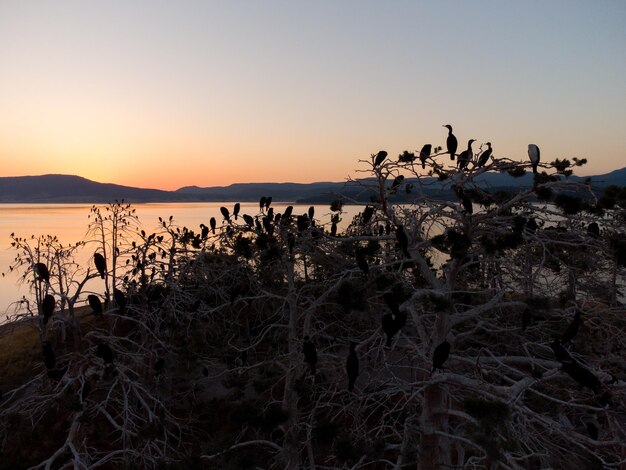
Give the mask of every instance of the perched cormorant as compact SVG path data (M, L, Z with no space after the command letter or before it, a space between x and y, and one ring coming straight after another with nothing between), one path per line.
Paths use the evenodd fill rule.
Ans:
M538 146L534 144L529 144L528 147L528 155L532 165L533 171L533 173L537 174L537 168L540 161L540 151Z
M367 276L369 272L369 266L364 254L361 250L357 250L356 255L357 264L360 270Z
M374 213L375 209L373 206L366 206L363 211L362 215L363 223L365 224L369 223Z
M390 193L395 194L396 193L398 188L402 183L405 178L403 175L397 175L399 176L395 177L390 188Z
M598 428L597 427L593 422L589 421L587 421L585 425L587 431L590 437L594 440L598 440L599 432Z
M272 198L273 197L269 196L265 198L265 208L269 210L270 206L272 202Z
M562 369L574 380L583 387L587 387L595 393L598 393L602 387L600 380L595 375L595 374L575 360L562 362Z
M53 352L51 343L48 341L44 341L42 344L42 351L44 362L45 367L49 370L53 369L56 364L56 358L54 352Z
M354 385L358 376L359 372L359 362L355 348L357 343L351 342L350 345L350 350L349 354L347 358L346 367L348 378L348 390L353 392Z
M308 335L304 337L303 350L305 361L309 366L311 374L314 375L316 374L316 366L318 358L317 357L317 351L315 345L310 341L310 337Z
M89 294L91 295L88 295L88 302L92 310L95 315L102 315L103 311L103 306L101 301L99 297L93 294Z
M425 144L420 151L419 157L422 165L422 169L425 169L427 160L430 156L432 149L432 145L430 144Z
M95 355L103 360L105 364L113 364L113 352L108 345L104 343L97 344Z
M411 256L408 250L408 238L404 230L403 225L397 225L396 230L396 238L401 250L407 258L410 258Z
M211 217L210 220L210 225L212 234L215 234L216 226L216 221L215 217Z
M492 154L492 149L491 144L492 143L488 142L486 144L488 148L480 155L478 159L477 166L480 167L484 166L488 161Z
M106 261L103 255L99 253L95 252L93 257L96 268L100 275L103 280L104 278L107 270Z
M473 157L472 145L475 139L469 139L467 149L460 153L458 157L457 166L460 171L464 170L467 166L469 162Z
M285 219L289 219L292 215L293 210L293 206L290 205L289 207L288 205L283 213L283 220Z
M566 349L562 345L559 339L556 337L551 345L556 360L562 363L566 362L570 362L574 360Z
M260 198L259 203L260 210L262 213L264 209L266 204L266 197L264 196Z
M334 237L337 235L337 224L336 222L332 222L331 226L330 235Z
M254 227L254 221L253 217L247 214L244 214L243 217L244 220L249 227L252 228Z
M49 284L49 271L47 267L44 263L39 262L34 264L34 270L35 272L38 276L38 280L40 281L44 281Z
M572 340L576 335L579 329L581 323L581 319L580 310L575 311L574 319L570 323L564 332L561 339L561 344L565 344Z
M379 166L384 160L387 156L388 154L386 151L380 150L375 157L374 162L374 167Z
M433 366L431 374L437 369L443 369L443 365L448 358L450 352L451 346L449 342L445 341L436 347L433 353Z
M450 159L454 162L456 152L458 147L458 142L456 138L453 134L453 130L451 125L443 125L449 130L448 136L446 142L447 150L450 155Z
M394 316L398 316L400 312L400 306L395 296L392 292L386 292L383 294L383 298L388 307L391 311L391 312Z
M224 218L224 220L231 222L230 221L230 215L229 211L226 207L222 206L221 208L220 206L220 211Z
M595 222L591 222L587 228L587 234L593 238L598 238L600 234L600 232L599 225Z
M209 233L209 229L206 225L202 224L200 224L201 230L201 237L202 239L206 239L207 238Z
M48 294L44 297L41 305L41 309L43 316L43 322L45 326L51 316L52 317L56 303L55 299L52 295Z
M123 292L116 288L114 288L114 299L118 308L120 313L124 315L126 303L126 298Z
M233 211L233 215L236 221L238 219L238 215L240 211L240 203L235 203Z
M392 313L386 313L382 316L381 323L382 329L385 334L387 339L386 344L387 347L391 347L393 337L400 329L399 325Z

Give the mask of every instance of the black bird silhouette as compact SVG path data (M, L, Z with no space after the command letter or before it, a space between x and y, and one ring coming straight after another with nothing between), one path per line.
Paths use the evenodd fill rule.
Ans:
M356 255L357 264L360 270L367 276L369 272L369 266L364 254L362 250L357 250Z
M570 323L564 332L561 339L561 344L566 344L574 338L578 332L581 322L581 315L579 310L575 311L574 319Z
M102 279L105 279L105 275L107 270L106 261L103 255L99 253L95 252L93 257L95 266L100 275Z
M522 315L522 331L525 331L528 326L530 325L532 318L530 311L527 307L523 312Z
M391 194L395 194L397 192L398 188L402 183L405 178L403 175L397 175L399 176L395 177L390 188L390 192Z
M123 314L125 313L126 302L126 298L123 292L116 288L114 288L114 299L116 303L120 313Z
M264 209L266 204L266 197L264 196L260 198L259 203L260 210L262 213Z
M595 222L593 222L588 225L587 230L588 235L592 237L593 238L598 238L600 234L600 232L599 225Z
M44 263L39 262L34 264L34 270L36 275L37 273L38 277L39 282L40 281L44 281L49 284L49 271L47 267Z
M211 217L210 220L210 225L212 234L215 234L216 226L216 221L215 217Z
M240 203L235 203L233 210L233 215L236 221L238 219L238 215L240 211Z
M308 210L308 216L310 220L313 220L314 218L315 210L314 206L310 206Z
M401 328L392 313L386 313L382 316L381 323L382 329L385 334L387 339L386 344L387 347L391 347L393 337Z
M349 354L347 358L346 367L348 378L348 390L353 391L354 386L359 373L359 362L355 348L357 343L351 342L350 345L350 350Z
M97 344L95 355L103 360L105 364L113 364L113 352L110 347L110 346L104 343Z
M551 345L556 360L562 363L566 362L570 362L574 360L566 349L562 345L559 339L555 338Z
M48 341L44 341L42 344L42 353L45 367L49 370L53 369L56 364L56 358L54 352L53 352L51 343Z
M89 294L91 295L88 295L88 302L92 310L95 315L102 315L103 311L103 306L101 301L99 297L93 294Z
M45 326L53 314L56 303L55 299L51 294L47 294L44 298L41 305L41 311L43 315L43 322Z
M458 142L456 138L453 134L453 130L451 125L444 125L448 130L448 136L446 142L447 150L450 155L450 159L454 162L456 152L458 147Z
M220 207L220 211L222 214L225 220L230 222L230 215L229 210L225 207L221 206L223 207Z
M209 229L206 225L202 224L200 224L201 230L201 237L202 239L206 239L207 238L209 233Z
M209 369L205 366L202 371L204 377L208 377L209 373Z
M457 164L458 169L462 171L466 168L469 162L473 157L472 145L475 139L469 139L467 149L460 153L458 157Z
M310 341L310 337L308 335L304 337L303 347L303 351L305 359L305 362L309 365L310 371L312 375L316 375L316 365L318 360L317 355L317 351L315 345Z
M284 211L282 219L284 220L287 219L291 218L293 210L293 206L290 205L289 207L288 205Z
M391 312L394 316L398 316L400 312L400 306L395 296L392 292L386 292L383 294L383 298L388 307L391 311Z
M447 359L448 359L451 347L450 342L444 341L436 347L433 353L433 367L430 375L437 369L443 369L443 365Z
M488 161L491 156L493 151L490 142L487 142L486 144L488 148L480 155L478 159L477 166L480 167L484 166Z
M386 151L382 150L376 154L376 155L374 159L374 167L379 166L384 160L386 158L388 154Z
M408 250L408 238L404 230L403 225L397 225L396 230L396 238L400 248L406 257L410 258L411 256Z
M601 390L602 384L595 374L575 360L562 362L562 369L581 386L588 388L597 394Z
M372 206L366 206L363 211L362 215L363 223L365 224L369 223L376 209Z
M599 431L597 426L592 422L591 421L587 421L585 425L587 431L590 437L594 440L598 440L599 435Z
M252 228L254 227L254 221L253 217L247 214L244 214L243 217L244 220L249 227Z
M337 235L337 224L336 222L332 222L331 226L330 235L334 237Z
M535 174L538 172L537 168L540 161L540 150L538 146L534 144L529 144L528 147L528 155L532 165L533 171Z
M270 206L272 202L272 197L270 196L265 198L265 208L269 210Z
M430 144L425 144L420 151L419 157L422 165L422 169L425 169L427 160L430 156L432 149L432 145Z

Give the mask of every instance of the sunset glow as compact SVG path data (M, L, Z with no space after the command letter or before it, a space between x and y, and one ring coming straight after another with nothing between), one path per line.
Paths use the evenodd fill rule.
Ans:
M440 2L425 4L414 2L269 2L114 2L3 2L0 7L0 177L53 173L76 174L96 181L165 189L259 181L340 181L354 174L360 160L383 148L392 155L418 149L425 143L444 145L446 133L441 124L452 123L462 146L470 138L493 143L495 155L524 160L529 142L538 143L545 158L586 157L590 161L580 174L598 174L626 166L626 115L625 2Z

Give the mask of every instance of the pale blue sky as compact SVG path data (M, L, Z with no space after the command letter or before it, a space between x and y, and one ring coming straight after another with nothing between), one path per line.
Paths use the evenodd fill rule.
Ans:
M469 138L493 142L495 154L525 160L527 143L537 143L546 159L578 156L591 160L581 174L600 173L626 165L626 1L494 1L380 2L364 1L164 2L148 1L108 2L4 2L0 6L0 176L51 173L75 173L95 180L170 189L188 184L207 185L249 181L293 181L342 180L357 168L357 160L385 148L392 155L427 144L444 145L446 133L441 124L452 123L462 148Z

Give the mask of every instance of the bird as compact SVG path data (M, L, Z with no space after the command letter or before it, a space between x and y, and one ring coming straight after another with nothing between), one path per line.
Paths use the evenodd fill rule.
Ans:
M346 367L348 378L348 390L353 392L354 385L358 376L359 372L359 362L355 348L357 343L351 342L350 345L350 350L349 354L347 358Z
M38 280L40 281L44 281L49 284L49 271L47 267L44 263L39 262L34 264L34 271L38 276Z
M386 292L383 294L383 298L388 307L391 311L391 312L394 316L398 316L400 313L400 306L395 296L392 292Z
M405 178L403 175L397 175L399 176L395 177L390 188L390 193L395 194L396 193L398 188L402 183Z
M291 206L287 206L283 214L282 218L283 220L291 218L293 210L293 206L289 205Z
M572 359L571 361L566 361L562 362L562 370L565 372L582 387L588 388L597 394L601 390L602 386L600 381L593 372L580 364L576 360Z
M236 221L238 219L238 215L240 211L240 203L235 203L233 210L233 215Z
M522 331L525 331L528 326L530 325L532 318L530 311L527 307L523 312L522 315Z
M475 139L469 139L467 149L460 153L458 157L457 164L458 169L462 171L466 168L469 162L473 157L472 145Z
M207 238L209 233L209 229L206 225L202 224L200 224L201 230L201 237L202 239L206 239Z
M87 299L89 304L92 309L93 313L96 315L102 315L103 311L103 306L101 301L99 297L93 294L89 294Z
M53 314L56 303L55 299L52 295L48 294L44 298L41 305L41 311L43 315L43 324L46 325L49 319Z
M375 209L373 206L366 206L364 210L363 209L362 217L363 223L366 224L370 221L374 213Z
M561 343L566 344L572 340L576 335L579 329L581 322L581 317L580 310L577 310L572 321L571 321L561 337Z
M121 314L124 314L126 303L126 298L123 292L116 288L114 288L114 299Z
M48 341L44 341L42 344L42 353L44 361L44 364L48 370L53 369L56 364L56 358L54 352L53 352L51 343Z
M537 174L537 168L540 161L540 150L538 146L534 144L529 144L528 147L528 155L532 165L533 171L533 173Z
M404 230L403 225L397 225L396 230L396 238L400 248L407 258L410 258L411 256L408 250L408 238Z
M555 357L560 363L570 362L574 360L566 349L562 345L559 339L555 338L551 345Z
M599 225L595 222L591 222L587 228L587 234L593 238L598 238L600 234L600 232Z
M442 126L447 128L449 132L446 142L447 150L450 155L450 159L454 162L456 151L458 146L458 142L456 138L453 134L452 126L450 124Z
M437 369L443 369L443 365L448 358L450 352L451 346L448 341L444 341L435 348L433 354L433 367L430 375Z
M593 422L589 421L587 421L585 425L587 431L590 437L594 440L598 440L599 432L598 428Z
M372 156L374 157L374 167L379 166L384 160L387 156L388 154L386 151L382 150L375 155L375 158L373 154Z
M318 358L317 357L317 351L315 345L310 341L310 337L308 335L304 337L303 350L305 361L309 366L311 374L315 376L316 372L316 366Z
M425 144L420 151L419 157L422 165L422 169L425 169L426 165L426 161L430 156L432 149L432 145L430 144Z
M95 266L100 275L102 279L105 279L105 275L107 270L106 261L106 260L102 254L96 252L93 256Z
M260 210L262 213L264 209L266 204L266 197L264 196L260 198L259 203Z
M105 364L113 364L113 352L110 347L110 346L104 343L97 344L95 355L103 360Z
M393 337L400 329L397 322L392 313L386 313L382 316L381 323L382 329L385 334L387 339L386 344L387 347L391 347Z
M480 167L484 166L488 161L491 156L493 151L491 145L492 145L489 141L485 144L488 148L480 155L478 159L477 166Z
M364 274L367 278L367 276L369 272L369 266L364 254L362 250L357 250L356 256L357 264L359 268Z
M466 212L467 213L471 215L473 214L473 207L471 199L467 196L467 194L460 189L459 194L463 207ZM459 160L460 162L460 158L459 156Z
M254 227L254 221L253 217L247 214L244 214L243 216L244 220L249 227L252 228Z
M272 197L270 196L265 198L265 208L269 210L272 201Z
M210 225L212 234L215 234L216 226L216 221L215 217L211 217L210 220Z
M221 208L220 206L220 211L222 214L225 220L230 222L230 215L229 211L226 207L222 206Z

